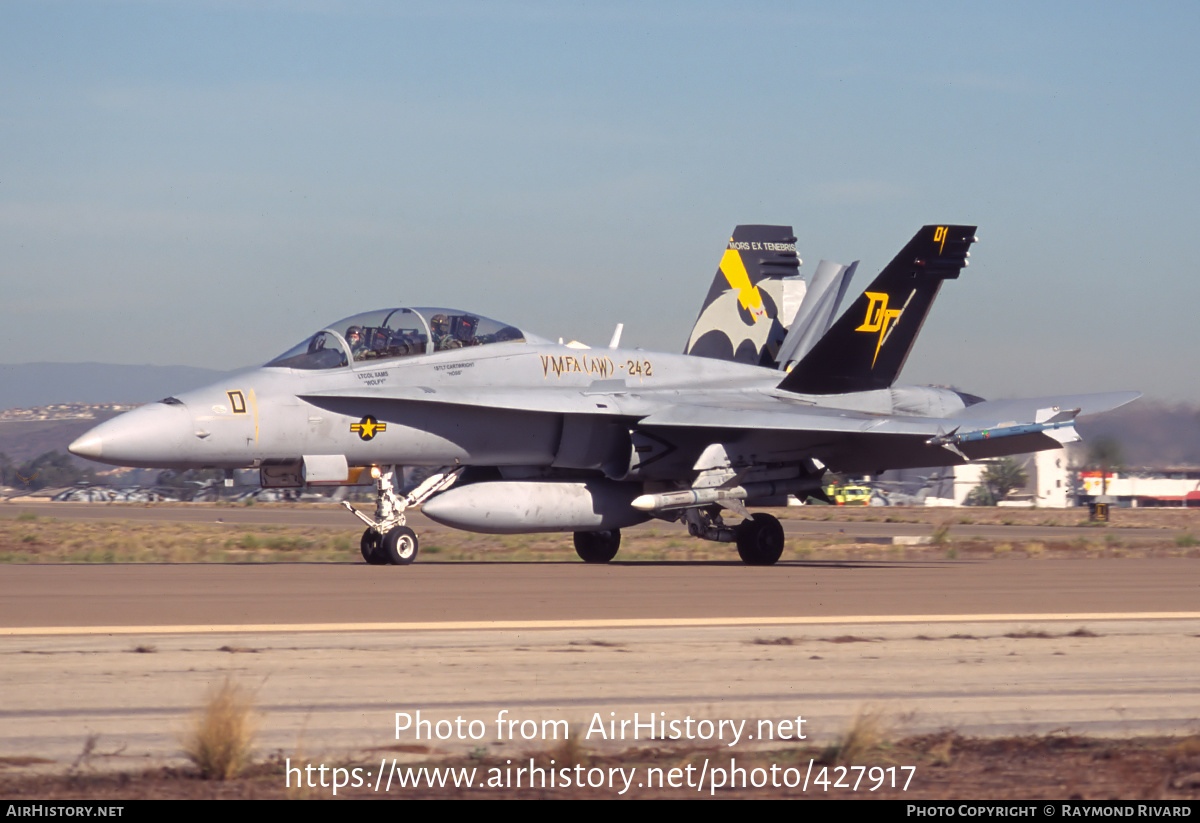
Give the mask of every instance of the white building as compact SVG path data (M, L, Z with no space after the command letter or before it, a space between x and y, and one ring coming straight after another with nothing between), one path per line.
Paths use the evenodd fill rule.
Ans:
M1107 479L1107 495L1115 505L1142 506L1200 506L1200 469L1192 467L1145 469L1109 473ZM1103 494L1103 485L1099 470L1081 472L1081 486L1080 493L1086 503Z
M1017 491L1010 494L1008 499L998 505L1005 506L1062 508L1076 505L1069 459L1065 448L1014 456L1028 477L1024 492ZM937 470L939 476L930 482L930 493L924 499L925 506L963 506L972 490L982 483L982 477L989 461L975 461Z

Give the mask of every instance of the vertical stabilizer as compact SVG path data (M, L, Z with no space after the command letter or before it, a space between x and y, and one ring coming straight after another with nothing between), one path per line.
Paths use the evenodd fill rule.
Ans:
M772 365L786 334L781 317L784 298L783 278L797 275L800 262L795 249L795 237L790 226L751 226L737 226L726 248L717 272L685 348L686 354L758 365Z
M897 378L943 281L956 278L966 264L970 246L975 240L976 226L931 225L923 227L862 294L787 375L779 385L784 390L809 394L831 394L889 388Z
M840 306L857 265L857 261L848 267L829 261L821 260L813 276L811 285L793 323L789 324L787 335L778 355L778 367L785 370L803 358L830 327Z
M803 303L807 293L807 285L804 280L797 277L795 278L786 278L781 281L782 289L781 313L778 319L784 327L790 329L793 321L796 317Z

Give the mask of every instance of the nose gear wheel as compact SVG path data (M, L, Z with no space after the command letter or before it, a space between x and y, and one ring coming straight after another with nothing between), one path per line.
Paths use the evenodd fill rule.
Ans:
M414 561L418 552L419 541L415 532L406 526L405 511L408 507L418 505L437 493L448 488L455 483L464 469L446 467L430 476L406 496L400 497L394 489L395 465L385 469L373 468L377 497L377 501L374 519L357 510L348 502L342 501L343 506L368 526L360 541L361 554L367 563L373 565L408 565Z

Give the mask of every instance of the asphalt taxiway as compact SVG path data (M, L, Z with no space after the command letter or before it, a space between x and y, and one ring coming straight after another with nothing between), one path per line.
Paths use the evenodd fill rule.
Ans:
M531 751L562 741L500 737L497 719L566 720L588 748L625 747L656 742L585 735L596 719L630 720L656 713L663 719L804 719L810 741L836 737L863 711L876 712L896 734L955 728L967 735L1070 731L1116 735L1195 732L1200 726L1200 579L1194 559L1091 560L1008 559L973 562L786 563L767 569L728 563L640 563L588 566L578 563L419 563L409 567L369 567L361 563L276 565L7 566L0 579L0 758L41 757L60 770L83 758L91 766L125 766L177 761L189 719L213 687L231 677L253 691L262 718L258 750L314 760L440 750ZM396 733L396 715L418 712L432 723L478 720L484 737L417 740L411 731Z

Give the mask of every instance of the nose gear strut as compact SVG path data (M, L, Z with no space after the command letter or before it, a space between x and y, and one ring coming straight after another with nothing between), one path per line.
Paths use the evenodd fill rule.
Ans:
M418 549L418 538L415 532L406 526L405 510L409 507L419 505L435 494L448 488L456 482L465 468L444 467L430 476L403 498L395 492L394 481L397 466L372 467L371 474L375 481L377 500L374 520L345 501L341 504L367 525L361 540L361 551L365 561L373 565L407 565L415 560Z

